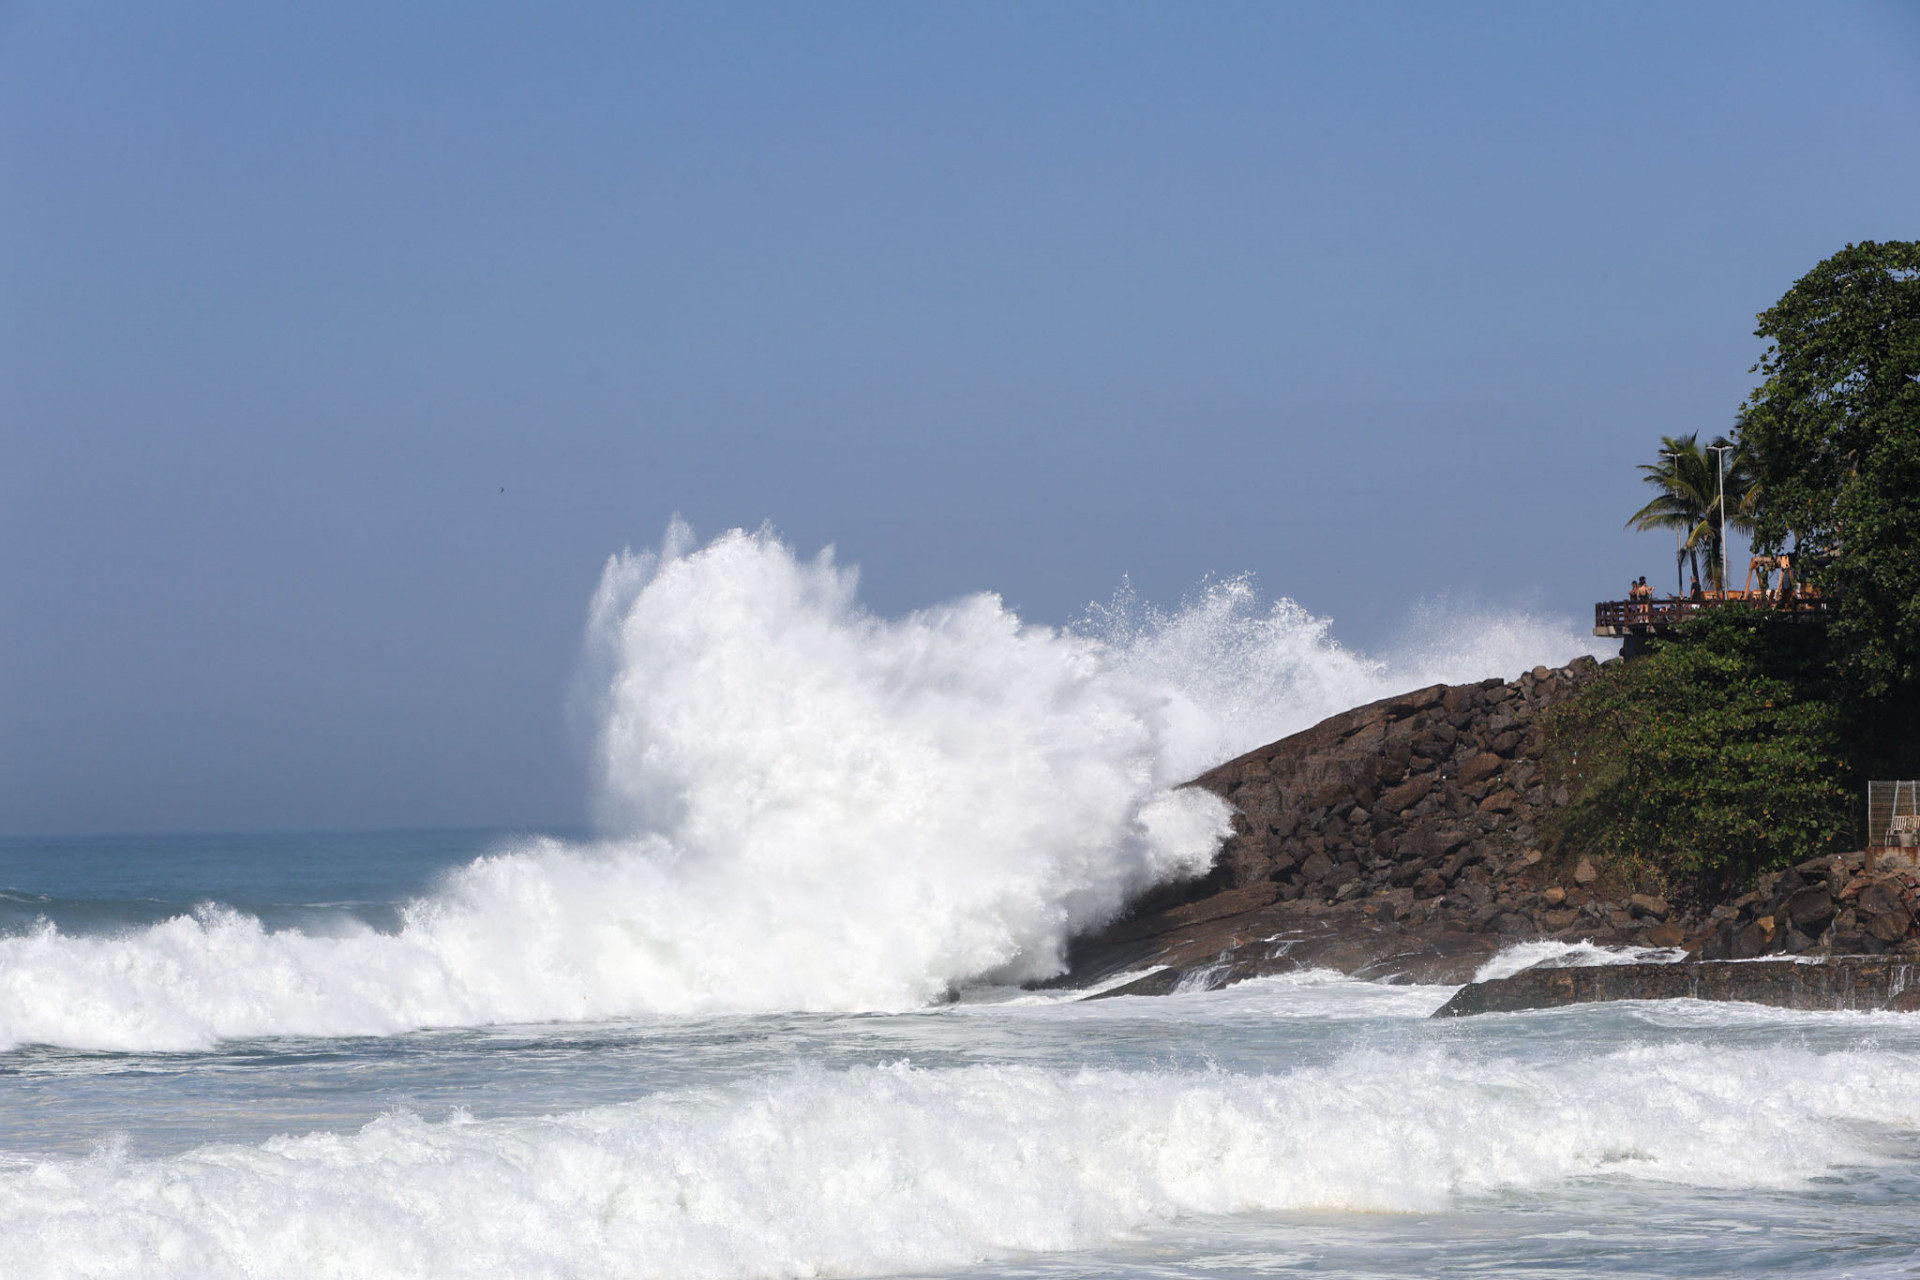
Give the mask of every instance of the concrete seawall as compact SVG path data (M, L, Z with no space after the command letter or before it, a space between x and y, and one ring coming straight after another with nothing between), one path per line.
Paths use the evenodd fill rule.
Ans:
M1783 960L1683 962L1529 969L1509 977L1467 984L1432 1016L1448 1017L1549 1008L1589 1002L1686 998L1753 1003L1797 1010L1920 1011L1920 965L1909 960L1878 957L1829 957L1817 962Z

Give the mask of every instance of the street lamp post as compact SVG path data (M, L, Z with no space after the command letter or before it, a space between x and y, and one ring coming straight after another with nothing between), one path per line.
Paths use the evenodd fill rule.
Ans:
M1709 446L1718 456L1719 468L1719 494L1718 503L1720 522L1720 540L1722 555L1722 577L1720 587L1721 600L1727 599L1728 561L1728 553L1726 536L1725 479L1726 453L1734 449L1733 445Z

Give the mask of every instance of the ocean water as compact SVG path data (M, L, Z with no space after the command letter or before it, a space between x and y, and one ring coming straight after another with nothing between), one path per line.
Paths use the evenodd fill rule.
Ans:
M1169 997L1083 1001L1018 985L1058 970L1065 940L1149 883L1206 866L1226 816L1215 801L1171 788L1204 766L1356 703L1406 688L1566 661L1588 642L1551 619L1482 619L1473 651L1356 655L1291 602L1264 605L1246 580L1215 581L1164 613L1122 595L1067 629L1027 626L989 595L894 619L861 610L853 571L746 532L698 546L677 528L658 551L614 558L596 599L577 703L597 732L595 832L467 831L0 841L0 1276L552 1276L1910 1275L1920 1271L1920 1019L1666 1002L1431 1022L1449 988L1373 985L1315 973Z

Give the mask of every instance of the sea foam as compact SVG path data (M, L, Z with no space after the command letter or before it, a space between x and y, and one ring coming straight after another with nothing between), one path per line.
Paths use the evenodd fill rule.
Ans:
M288 1136L257 1146L215 1145L165 1160L140 1160L109 1146L91 1158L0 1169L0 1271L10 1277L411 1276L709 1277L855 1275L950 1268L981 1258L1098 1246L1191 1215L1284 1210L1439 1211L1479 1196L1548 1191L1587 1177L1718 1188L1796 1188L1837 1169L1882 1163L1887 1135L1920 1123L1910 1056L1863 1049L1822 1055L1783 1044L1759 1048L1672 1044L1545 1062L1439 1051L1354 1054L1274 1076L1200 1071L1052 1070L1025 1066L808 1068L748 1083L654 1095L632 1102L543 1118L427 1122L407 1113L382 1117L355 1134Z
M1354 704L1436 680L1464 680L1570 658L1591 645L1569 626L1523 618L1454 632L1479 637L1473 648L1378 662L1339 646L1326 623L1287 599L1264 607L1248 578L1213 581L1177 611L1156 611L1123 594L1065 629L1026 624L989 593L890 619L858 605L856 572L825 552L803 559L770 532L731 531L700 547L676 524L659 550L613 557L592 603L579 702L596 727L595 786L605 838L583 846L538 839L474 861L406 909L400 930L267 931L256 918L218 906L116 936L69 936L47 927L0 940L0 1048L35 1042L87 1048L169 1050L252 1036L382 1034L427 1027L701 1012L909 1008L975 979L1020 980L1058 972L1066 938L1109 917L1139 888L1205 870L1228 826L1223 802L1177 785L1212 764Z

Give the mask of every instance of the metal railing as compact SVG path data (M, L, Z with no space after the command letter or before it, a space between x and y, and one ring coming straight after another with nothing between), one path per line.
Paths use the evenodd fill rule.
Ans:
M1752 605L1806 620L1823 620L1829 616L1830 601L1823 597L1794 595L1785 599L1757 592L1730 591L1723 593L1716 592L1699 599L1672 597L1598 602L1595 607L1595 626L1633 630L1669 627L1700 613L1729 604Z
M1870 781L1868 785L1868 848L1920 848L1920 781Z

